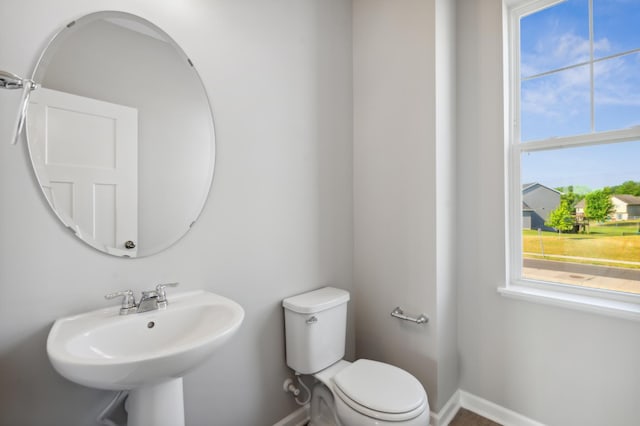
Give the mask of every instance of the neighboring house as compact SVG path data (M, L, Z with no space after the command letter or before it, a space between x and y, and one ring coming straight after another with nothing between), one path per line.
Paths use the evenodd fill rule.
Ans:
M640 218L640 197L626 194L615 194L611 196L611 200L614 206L614 211L608 216L612 220L627 220ZM584 198L575 205L576 211L576 215L579 219L585 217L585 209L586 203Z
M557 208L560 204L561 196L560 192L539 183L530 183L522 185L523 215L523 229L532 229L553 230L553 228L546 226L545 223L548 219L551 212Z
M626 194L615 194L610 197L615 209L611 216L611 220L627 220L640 218L640 197Z
M586 202L584 198L579 201L579 202L575 204L574 209L575 207L576 218L579 220L585 218L585 210Z
M534 210L532 209L523 201L522 204L522 228L525 229L534 229L531 225L532 217Z

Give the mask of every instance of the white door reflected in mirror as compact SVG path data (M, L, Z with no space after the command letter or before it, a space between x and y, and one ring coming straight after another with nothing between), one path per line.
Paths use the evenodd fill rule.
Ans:
M138 176L137 109L49 89L41 88L32 94L30 104L29 135L32 135L32 157L42 186L49 194L50 203L66 226L74 228L75 232L88 244L130 257L136 257L136 248L126 249L125 241L137 241L138 207Z

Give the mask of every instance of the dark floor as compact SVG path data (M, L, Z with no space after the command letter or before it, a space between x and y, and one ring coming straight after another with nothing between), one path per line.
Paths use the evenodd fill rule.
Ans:
M501 426L501 425L463 408L461 408L457 413L453 419L449 424L449 426Z

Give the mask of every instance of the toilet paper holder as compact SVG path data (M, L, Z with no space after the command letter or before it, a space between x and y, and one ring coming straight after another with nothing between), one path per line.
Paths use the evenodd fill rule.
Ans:
M425 314L421 314L417 317L413 317L406 315L400 307L397 307L391 312L391 316L403 320L417 323L418 324L423 324L428 323L429 319Z

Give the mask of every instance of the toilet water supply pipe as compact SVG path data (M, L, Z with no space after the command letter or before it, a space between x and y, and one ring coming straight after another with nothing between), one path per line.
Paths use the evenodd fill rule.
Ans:
M302 381L300 373L296 372L295 375L297 380L301 387L306 391L307 397L304 401L299 401L298 396L300 393L300 389L294 385L293 380L289 379L285 380L283 388L285 392L289 392L292 393L297 404L303 406L309 403L311 399L311 393L309 389L306 384Z

